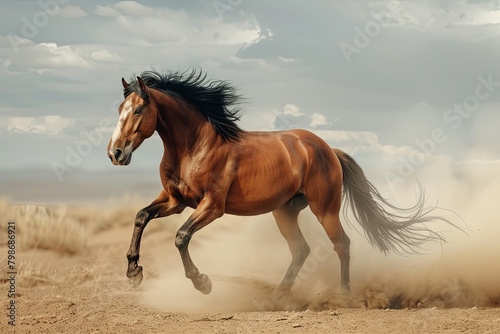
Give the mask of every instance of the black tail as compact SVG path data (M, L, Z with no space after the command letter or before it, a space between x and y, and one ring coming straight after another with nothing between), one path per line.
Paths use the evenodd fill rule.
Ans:
M444 218L430 214L435 208L425 208L425 196L421 185L419 182L420 194L416 204L408 209L402 209L388 203L377 190L366 178L363 171L353 158L344 152L337 149L333 149L340 161L343 173L343 190L346 207L351 206L355 217L362 227L371 244L378 247L382 252L387 253L392 250L396 253L418 253L418 248L428 241L445 241L444 236L427 228L423 223L433 221L443 221L455 227L460 228ZM394 213L388 212L385 207L390 208Z

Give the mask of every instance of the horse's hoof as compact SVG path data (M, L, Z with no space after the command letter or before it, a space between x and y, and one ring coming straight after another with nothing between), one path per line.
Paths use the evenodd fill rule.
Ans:
M212 290L212 285L211 281L208 276L204 274L200 274L196 279L193 279L193 283L195 288L201 292L206 295L210 294Z
M139 287L143 279L143 269L140 265L136 270L138 272L135 272L133 276L129 276L129 283L132 288L136 288Z

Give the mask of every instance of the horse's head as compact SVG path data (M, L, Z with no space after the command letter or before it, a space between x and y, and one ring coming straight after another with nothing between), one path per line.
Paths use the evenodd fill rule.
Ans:
M157 112L156 105L150 101L149 89L140 77L137 77L137 81L129 84L122 77L122 83L124 88L125 98L118 108L119 115L119 119L111 138L107 148L109 157L114 165L127 165L131 162L132 152L141 145L142 142L153 134L156 128L157 116Z

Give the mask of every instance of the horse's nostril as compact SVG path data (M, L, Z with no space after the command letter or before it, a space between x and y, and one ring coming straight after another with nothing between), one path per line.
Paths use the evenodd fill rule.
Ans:
M121 149L116 149L114 155L116 160L120 160L119 159L123 152Z

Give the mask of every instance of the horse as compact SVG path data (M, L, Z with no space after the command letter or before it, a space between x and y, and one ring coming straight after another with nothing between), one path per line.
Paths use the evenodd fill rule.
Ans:
M181 213L187 206L195 210L176 233L175 244L180 254L186 276L201 293L208 294L212 291L212 283L207 275L200 273L189 254L189 243L195 233L226 213L241 216L259 215L271 212L282 235L288 244L292 260L278 288L280 292L288 293L311 250L298 225L299 212L309 206L331 241L340 261L342 291L350 292L349 264L350 260L350 240L340 222L340 210L342 201L351 207L369 242L383 252L414 253L427 241L445 241L441 233L435 232L426 227L425 222L440 220L450 223L447 219L430 214L436 208L426 209L422 187L416 204L412 208L402 209L390 204L366 178L362 169L350 155L329 145L315 134L304 129L295 129L284 131L245 131L236 123L240 119L242 97L228 81L207 79L207 74L200 69L169 72L145 71L128 82L122 77L124 99L118 108L119 117L118 122L107 147L107 153L113 165L125 166L131 162L133 152L156 131L163 142L164 151L159 170L163 188L157 198L136 214L130 246L127 255L128 263L126 275L133 286L138 286L143 279L143 267L138 265L142 233L150 220Z

